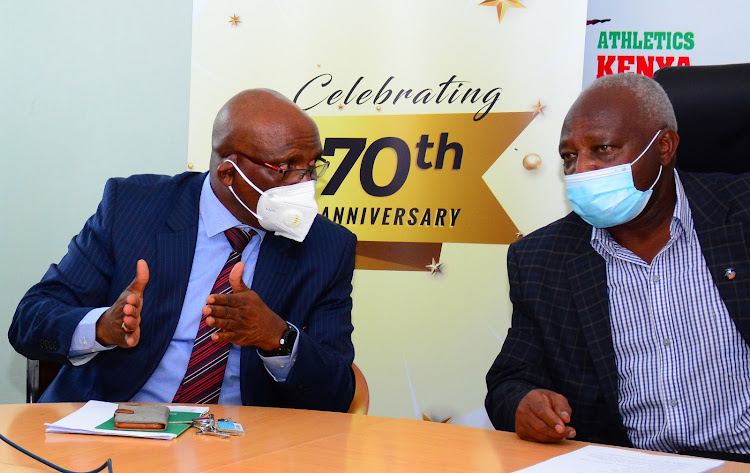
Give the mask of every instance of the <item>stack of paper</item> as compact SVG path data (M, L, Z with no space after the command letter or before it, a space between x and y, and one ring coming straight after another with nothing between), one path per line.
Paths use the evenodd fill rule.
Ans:
M610 447L594 446L587 446L569 453L561 455L527 468L518 471L515 473L545 473L549 472L560 473L660 473L669 472L692 473L704 473L720 467L724 462L720 460L707 459L679 456L660 455Z
M108 427L119 404L97 401L88 401L85 405L76 411L60 420L51 424L47 423L47 433L73 433L97 435L105 435L135 437L170 440L175 438L190 426L190 424L171 424L166 431L148 431L116 430ZM207 413L210 408L206 406L168 406L171 412L170 421L188 419Z

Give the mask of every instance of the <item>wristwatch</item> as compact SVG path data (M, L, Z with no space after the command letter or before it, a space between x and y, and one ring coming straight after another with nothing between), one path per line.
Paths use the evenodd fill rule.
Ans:
M259 349L260 354L267 357L276 356L290 356L298 333L295 327L287 322L287 328L283 334L279 342L280 346L277 349L269 351Z

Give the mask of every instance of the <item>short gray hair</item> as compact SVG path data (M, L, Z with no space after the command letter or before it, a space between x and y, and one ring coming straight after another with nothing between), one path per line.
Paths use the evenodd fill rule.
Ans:
M632 73L622 73L603 76L587 86L584 92L609 88L623 88L633 93L638 104L639 111L655 122L656 126L662 128L669 128L677 131L677 122L673 107L669 98L664 90L658 82L646 76Z

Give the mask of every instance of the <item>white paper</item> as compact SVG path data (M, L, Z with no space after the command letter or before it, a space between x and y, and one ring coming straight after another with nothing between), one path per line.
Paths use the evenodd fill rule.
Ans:
M703 459L681 456L675 456L659 455L630 450L598 446L587 446L573 452L561 455L521 470L516 473L544 473L548 472L561 473L661 473L669 472L690 473L701 473L710 471L720 467L725 463L721 460Z
M97 429L96 426L100 425L113 417L119 404L92 400L87 402L84 406L67 416L53 423L44 423L48 426L46 433L72 433L96 435L120 436L159 439L170 440L175 438L176 434L165 432L135 431L120 431ZM209 407L203 406L178 406L168 406L171 411L182 412L192 412L200 414L208 413Z

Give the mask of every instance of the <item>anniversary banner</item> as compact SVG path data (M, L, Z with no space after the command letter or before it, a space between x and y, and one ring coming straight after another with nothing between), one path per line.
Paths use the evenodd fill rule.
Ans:
M293 100L316 120L330 169L317 183L319 213L355 232L359 240L353 293L356 360L368 381L371 414L489 426L482 404L486 393L484 377L501 346L511 320L505 257L509 243L567 213L557 146L562 119L581 88L586 14L586 1L548 2L537 0L426 0L362 2L277 0L265 2L194 0L193 38L188 169L207 170L212 122L222 103L241 90L257 87L273 88Z

